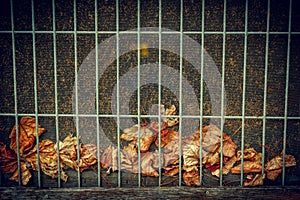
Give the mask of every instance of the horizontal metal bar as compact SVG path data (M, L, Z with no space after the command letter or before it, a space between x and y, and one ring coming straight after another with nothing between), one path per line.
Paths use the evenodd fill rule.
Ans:
M254 34L300 34L300 32L295 31L293 32L280 32L272 31L274 32L260 31L250 31L246 33L247 32L241 31L226 31L225 34L249 34L247 35ZM92 34L94 35L95 33L102 34L117 34L117 31L76 31L77 34ZM32 34L32 31L20 30L18 31L14 31L15 34ZM221 35L225 32L219 31L204 31L204 34L219 34ZM35 31L35 34L52 34L55 32L50 30L48 31ZM202 31L184 31L181 33L186 34L202 34ZM60 31L56 30L55 33L58 34L74 34L74 31ZM159 31L140 31L140 34L159 34ZM137 34L138 32L133 30L131 31L120 31L119 34ZM161 34L180 34L180 32L176 31L161 31ZM2 30L1 32L0 30L0 34L4 33L10 33L11 35L12 31L10 30Z
M56 114L60 117L77 117L75 116L82 117L98 117L96 116L103 117L118 117L118 115L114 114L98 114L100 115L94 114L77 114L79 115L73 114ZM245 116L245 119L263 119L264 117L267 119L285 119L285 116ZM242 116L223 116L226 119L241 119L244 117ZM54 117L57 115L55 114L38 114L39 117ZM182 115L182 118L199 118L199 115ZM287 116L286 118L290 120L300 120L300 116ZM35 114L33 113L18 113L18 116L35 116ZM170 117L174 118L178 118L181 116L179 115L175 115L169 116L165 115L161 115L161 118L170 118ZM138 117L139 115L124 115L120 114L119 116L124 118L128 117L129 118L134 117ZM142 117L146 118L155 117L159 118L159 115L141 115L139 116ZM13 113L0 113L0 117L3 116L15 116L15 114ZM201 117L206 118L221 118L222 116L216 116L204 115Z

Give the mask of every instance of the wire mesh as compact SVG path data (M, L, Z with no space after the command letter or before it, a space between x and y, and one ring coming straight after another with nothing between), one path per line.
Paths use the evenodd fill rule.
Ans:
M62 170L58 166L57 177L54 181L43 175L41 164L39 146L37 150L38 168L30 184L40 188L47 186L55 187L109 186L110 180L116 187L131 186L162 186L166 181L162 162L164 150L161 146L162 135L158 133L158 178L143 176L141 145L143 124L145 119L156 119L160 122L169 116L163 114L161 105L177 104L178 113L173 116L179 118L180 122L197 119L199 130L211 120L220 120L221 133L225 132L231 134L241 125L240 135L235 138L243 156L245 148L253 145L262 152L262 165L261 174L265 173L265 160L270 160L271 151L282 154L282 176L277 182L266 184L295 185L300 179L298 165L293 169L285 169L286 153L294 154L299 159L299 100L299 54L296 47L299 43L299 14L293 11L298 3L290 1L282 3L284 15L276 10L277 2L269 0L264 3L243 1L234 6L230 0L221 3L204 1L175 1L171 3L163 0L153 1L91 1L87 7L79 0L70 1L64 5L59 1L51 0L50 11L41 14L47 7L47 1L18 1L10 0L5 3L8 13L3 11L1 17L5 21L0 28L0 43L2 50L1 96L4 101L0 105L1 126L11 128L16 125L16 141L20 138L19 121L22 116L31 116L36 118L36 126L44 123L48 130L47 134L37 137L35 142L37 146L44 139L52 139L58 143L69 133L75 134L78 147L82 141L93 142L97 145L97 170L85 172L68 170L71 183L62 183ZM101 135L103 133L115 144L118 151L117 168L122 169L122 149L124 145L120 138L126 121L133 120L138 126L137 153L137 174L132 174L121 170L108 176L102 168L100 161L105 143ZM212 113L212 105L208 92L205 70L209 64L205 56L206 50L210 54L219 71L222 85L220 93L216 94L221 99L219 114ZM199 165L199 185L224 186L224 183L237 181L230 177L223 175L224 159L223 150L223 134L220 135L220 176L216 182L202 164ZM85 62L90 62L93 71L92 84L94 96L84 105L80 101L83 97L80 73ZM124 76L133 68L137 69L135 80L137 87L129 102L130 111L125 114L122 101L125 95L121 92ZM193 73L188 58L190 52L186 52L186 36L195 39L200 45L198 62L200 67L199 73ZM183 123L179 123L177 128L179 135L178 163L179 171L178 178L169 184L184 186L182 165L184 161L182 155L185 132ZM186 79L191 83L196 94L198 113L186 114L185 105L189 97L184 96ZM170 91L163 85L166 64L179 73L178 80L169 81L177 87L177 92ZM156 84L143 85L143 72L150 62L157 63ZM17 185L22 185L21 170L23 158L20 152L20 146L17 141L17 168L18 178ZM241 173L237 179L241 187L246 179L244 172L244 155L241 159ZM159 41L157 48L147 48L153 58L142 52L145 44L150 45L155 40ZM179 54L166 52L166 38L179 40L169 45ZM9 144L9 129L1 128L4 137L3 142ZM1 184L5 186L14 184L7 182L8 176L1 173ZM116 112L112 112L113 91L116 86ZM202 143L203 139L200 133L199 161L203 159ZM105 63L101 60L114 57L108 68L103 70ZM130 51L124 52L124 38L128 38ZM149 113L152 104L158 104L157 114ZM77 147L77 163L81 162L81 150ZM106 41L115 36L112 47ZM146 91L142 88L150 85L155 89ZM94 50L91 61L86 58ZM55 152L60 155L59 145ZM158 131L163 126L158 122ZM277 25L275 18L281 18ZM83 111L85 106L91 110ZM57 165L62 165L59 158ZM113 51L102 50L103 47ZM254 13L260 9L262 13ZM86 180L92 179L91 184ZM18 13L23 6L23 11Z

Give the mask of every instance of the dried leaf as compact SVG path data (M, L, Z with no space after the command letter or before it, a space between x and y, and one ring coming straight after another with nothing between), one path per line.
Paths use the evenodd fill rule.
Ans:
M0 171L2 171L4 173L12 173L16 171L18 166L17 165L17 156L14 151L13 151L10 149L6 149L6 145L2 142L0 142Z
M205 164L205 169L206 167L209 171L214 172L220 168L220 164L218 163L213 165L207 164Z
M171 165L172 166L168 166L163 169L165 169L164 174L165 175L170 176L174 176L179 173L179 166L175 166Z
M91 153L96 157L98 156L98 152L97 148L98 148L95 144L89 143L90 144L85 144L84 147Z
M283 158L282 152L280 155L276 156L268 162L266 163L265 167L265 171L269 180L274 180L280 175L282 171L282 166L283 162L282 158ZM296 160L294 156L290 155L285 155L285 167L289 167L297 165L296 164Z
M166 130L161 131L161 148L165 147L167 144L174 140L178 140L179 138L179 133L177 131L171 130L166 129ZM159 144L159 138L157 138L155 142L155 143L158 148Z
M172 134L174 135L169 135L172 137L170 141L164 146L164 153L168 154L169 153L179 154L180 147L179 144L179 135L177 134ZM174 131L173 133L175 133Z
M166 151L163 155L164 161L162 165L162 166L177 165L179 161L179 152L177 151L173 151L166 153Z
M21 180L23 185L27 185L29 181L32 176L29 169L28 169L26 164L25 162L21 162L20 164L21 172ZM12 177L9 178L10 180L18 182L18 170L16 170Z
M213 125L209 125L207 126L203 126L202 129L202 148L203 157L207 154L216 150L216 146L219 142L220 143L221 132L219 128L217 126ZM200 137L199 133L198 136L196 131L196 134L199 139Z
M145 125L141 125L140 128L140 151L143 152L147 152L149 149L151 145L155 140L157 136L157 134L155 133ZM121 134L120 139L123 140L131 142L132 141L136 144L137 144L138 138L138 125L134 125L134 126L124 129L124 132Z
M183 177L183 179L186 185L189 186L195 185L196 186L200 186L200 182L199 173L198 171L192 171L188 172L184 172Z
M134 143L131 143L127 145L129 146L124 146L121 156L121 168L124 169L125 169L134 173L138 173L138 168L137 163L136 163L138 159L138 155L136 147Z
M258 173L262 171L262 169L261 162L248 161L244 161L244 173L254 173L254 172ZM236 166L231 169L231 173L234 174L240 174L241 172L241 164L240 164Z
M196 171L198 170L199 160L199 150L200 150L199 146L193 145L186 145L183 150L183 161L184 159L183 165L183 169L188 172L192 171Z
M234 157L230 158L230 160L226 162L222 169L222 173L223 175L227 175L230 171L233 166L236 162L237 161L237 157L236 156L232 156ZM214 171L212 171L212 175L216 175L218 178L220 175L220 168L218 168Z
M206 165L212 166L220 163L220 152L219 154L220 150L219 145L216 145L215 150L209 153L205 156L203 158L202 163Z
M118 170L117 157L118 159L118 149L110 145L111 146L107 147L101 155L100 162L102 168L107 169L111 169L112 171L113 172L117 170Z
M279 169L283 168L282 167L283 161L282 162L283 155L281 154L277 156L276 156L268 162L267 162L265 166L265 170L268 171ZM296 160L294 156L290 155L285 155L285 167L289 167L297 165L296 164Z
M81 172L87 169L91 166L92 166L97 163L97 159L95 155L94 154L90 152L88 148L92 146L88 145L86 145L80 144L80 160L78 165L77 168L79 168Z
M129 171L133 173L137 173L139 172L138 159L138 155L136 147L133 143L131 143L127 146L125 146L122 152L121 157L121 168L125 170ZM141 171L142 175L149 176L158 176L158 172L154 169L153 165L157 165L156 162L157 158L154 153L150 152L145 152L147 153L141 153Z
M25 153L29 151L34 146L36 138L36 119L33 117L22 117L19 123L19 129L18 127L19 133L19 142L20 154L21 156ZM17 155L17 151L16 132L16 127L15 125L9 137L11 140L10 144L10 148L14 150ZM38 128L38 136L39 136L45 132L47 131L39 125Z
M53 178L57 178L58 174L58 168L60 166L61 179L66 182L68 177L64 171L63 170L63 165L62 161L59 166L58 165L58 156L56 148L56 143L50 140L44 140L39 143L40 164L40 166L43 172L47 175L52 177ZM30 163L32 167L32 169L38 171L38 167L37 146L35 146L25 157L26 161Z
M265 178L265 174L256 174L256 176L252 179L247 180L242 184L245 186L258 186L263 185L263 181Z
M169 118L164 118L163 121L167 123L168 127L172 127L178 124L179 123L179 119L177 118L171 118L167 117ZM171 107L165 110L165 115L169 116L177 114L176 113L176 109L175 105L171 105Z
M159 130L159 123L157 121L153 121L148 125L146 126L155 133L157 133L164 130L168 127L168 124L162 121L160 125L161 126Z
M59 141L59 145L60 159L62 162L64 164L74 169L76 169L77 165L77 148L76 150L77 143L77 139L75 135L73 138L71 134L67 134L69 135L62 141ZM54 148L57 148L57 144L56 147Z
M149 176L153 176L158 177L159 175L156 169L155 170L153 166L156 164L154 164L157 159L157 158L154 153L150 152L146 152L148 153L142 153L141 158L141 167L142 175Z
M176 109L175 105L171 105L171 107L166 109L165 114L168 115L175 115L176 113Z
M266 172L267 176L268 179L273 181L282 173L282 169L277 169L273 170Z
M236 162L237 161L237 157L236 156L232 156L234 157L230 158L230 160L226 162L224 167L223 168L223 174L225 174L225 175L229 173L231 169Z
M224 133L223 134L223 155L230 158L234 156L236 153L237 146L232 140L229 136Z
M253 161L257 160L259 157L263 157L261 155L261 153L257 153L255 149L253 148L246 148L244 151L244 160L248 160ZM242 153L240 149L238 152L237 150L237 159L240 160L241 160L242 156Z

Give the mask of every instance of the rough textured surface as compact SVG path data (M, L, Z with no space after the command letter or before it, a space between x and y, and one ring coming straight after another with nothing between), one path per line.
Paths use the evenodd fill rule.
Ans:
M116 188L112 189L96 188L85 188L79 189L75 188L71 189L46 189L24 188L0 188L0 197L2 200L7 199L287 199L285 200L294 199L300 199L300 189L291 187L289 188L249 188L225 188L221 187L213 188L199 188L177 187L170 187L168 188Z

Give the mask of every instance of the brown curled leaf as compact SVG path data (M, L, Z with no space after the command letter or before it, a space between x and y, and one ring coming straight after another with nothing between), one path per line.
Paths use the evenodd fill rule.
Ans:
M230 158L234 156L236 153L237 146L227 134L223 133L223 155Z
M133 173L137 173L139 172L138 159L138 155L135 143L131 143L127 146L125 146L122 152L121 157L121 169L129 171ZM145 152L147 153L141 153L141 171L142 175L147 176L158 176L158 173L154 167L157 163L157 159L158 159L154 153L150 152Z
M247 180L242 184L245 186L258 186L263 185L263 181L265 178L265 174L256 174L256 176L254 178Z
M162 130L161 133L161 148L165 147L166 145L174 140L178 140L179 138L179 133L177 131L171 130L165 129L167 130ZM159 139L158 136L155 142L155 143L158 148L159 144Z
M138 166L137 161L138 157L137 150L135 146L135 144L131 143L127 145L129 146L124 146L121 156L121 169L123 169L129 171L133 173L138 173Z
M268 162L266 163L265 168L266 171L276 170L277 169L281 169L282 167L283 161L283 157L282 152L280 155L276 156ZM285 167L289 167L297 165L296 164L296 160L294 156L290 155L285 155Z
M202 129L202 148L203 156L211 152L215 152L217 148L216 149L216 145L220 143L221 132L219 128L217 126L213 125L209 125L207 126L203 126ZM200 138L200 136L198 133L198 138Z
M56 143L50 140L44 140L39 143L40 164L40 166L43 172L47 175L52 177L53 178L57 178L58 176L58 170L60 167L61 179L66 182L68 177L64 171L63 168L63 164L64 163L60 162L60 166L58 166L58 156L57 152ZM33 170L38 170L37 146L35 146L26 156L25 158L27 162L31 164Z
M267 176L268 179L273 181L282 173L282 169L277 169L273 170L266 172Z
M164 174L165 175L170 176L174 176L179 173L179 166L167 166L163 169L165 169Z
M157 121L153 121L148 125L146 126L155 133L157 133L164 130L168 127L168 124L162 121L160 125L160 126L159 128L159 123Z
M90 153L89 147L90 149L91 145L83 145L81 142L80 147L80 160L78 165L77 168L79 168L81 172L87 169L91 166L95 165L97 163L97 159L95 155L91 152Z
M173 165L177 165L179 161L179 152L177 151L170 151L172 152L164 153L163 156L164 161L162 165L165 166Z
M148 153L142 153L141 158L141 167L142 175L147 176L151 176L158 177L159 175L156 169L154 169L154 165L156 161L158 158L154 155L157 155L151 152L146 152Z
M29 181L32 176L29 169L28 169L26 164L25 162L21 162L20 164L21 170L21 180L23 185L27 185ZM18 182L18 170L16 170L12 177L9 178L10 180Z
M17 169L17 156L13 150L9 149L7 149L5 144L2 142L0 142L0 171L7 174L15 172Z
M257 160L260 156L261 158L261 153L255 152L257 151L253 148L248 148L244 149L244 160L248 160L253 161ZM237 159L240 160L242 159L242 153L240 149L238 152L237 150Z
M111 169L112 171L113 172L117 170L118 170L117 157L118 159L118 149L110 145L111 146L107 147L101 155L100 160L101 167L105 169Z
M226 162L222 169L222 173L223 175L227 175L230 171L233 166L236 162L237 161L237 157L235 156L234 155L231 159ZM220 168L219 168L214 171L212 171L212 175L216 175L218 178L220 175Z
M186 185L188 186L192 186L192 185L196 186L200 186L200 182L199 173L198 171L191 171L189 172L184 172L183 177L183 179Z
M32 149L35 144L36 138L36 119L33 117L22 117L20 121L18 126L19 134L19 144L20 154L21 156L25 153ZM17 150L16 131L16 127L15 125L13 129L11 132L9 137L11 140L10 144L10 148L14 150L17 155ZM38 126L38 136L39 136L45 132L47 131L39 125Z
M145 125L141 125L140 128L140 151L143 152L147 152L149 149L151 145L155 140L157 136L157 134L155 133ZM120 139L123 140L130 142L134 142L136 145L138 141L138 129L139 131L138 125L137 125L132 126L132 127L124 129L123 133L121 134Z
M195 145L186 145L183 150L183 169L188 172L192 171L196 171L198 170L199 162L199 150L200 150L199 146Z
M77 143L77 139L75 135L73 138L71 134L67 134L69 135L62 141L59 141L59 145L60 159L62 163L70 167L71 168L76 169L77 165L77 148L76 150ZM56 147L57 149L57 144Z
M243 173L256 173L254 172L258 173L262 171L262 168L261 163L252 161L244 161L244 169ZM241 164L240 164L236 166L231 169L231 173L234 174L240 174L241 172Z
M205 157L204 155L202 162L203 164L212 166L220 163L220 155L219 151L220 151L219 145L217 145L216 148L216 150L214 150L206 155Z
M280 155L276 156L272 159L266 163L265 167L265 171L269 180L275 180L282 172L283 157L282 152ZM290 155L286 155L285 158L285 167L289 167L297 165L296 164L296 160L294 156Z
M170 117L163 118L162 120L166 125L168 127L172 127L178 124L179 123L179 119L178 118L174 118L170 116L177 114L176 113L177 111L175 105L171 105L171 107L166 109L164 105L161 105L161 115L165 115ZM158 115L158 112L157 113Z
M98 154L98 152L97 148L98 148L95 144L89 143L90 144L85 144L84 147L97 158Z

